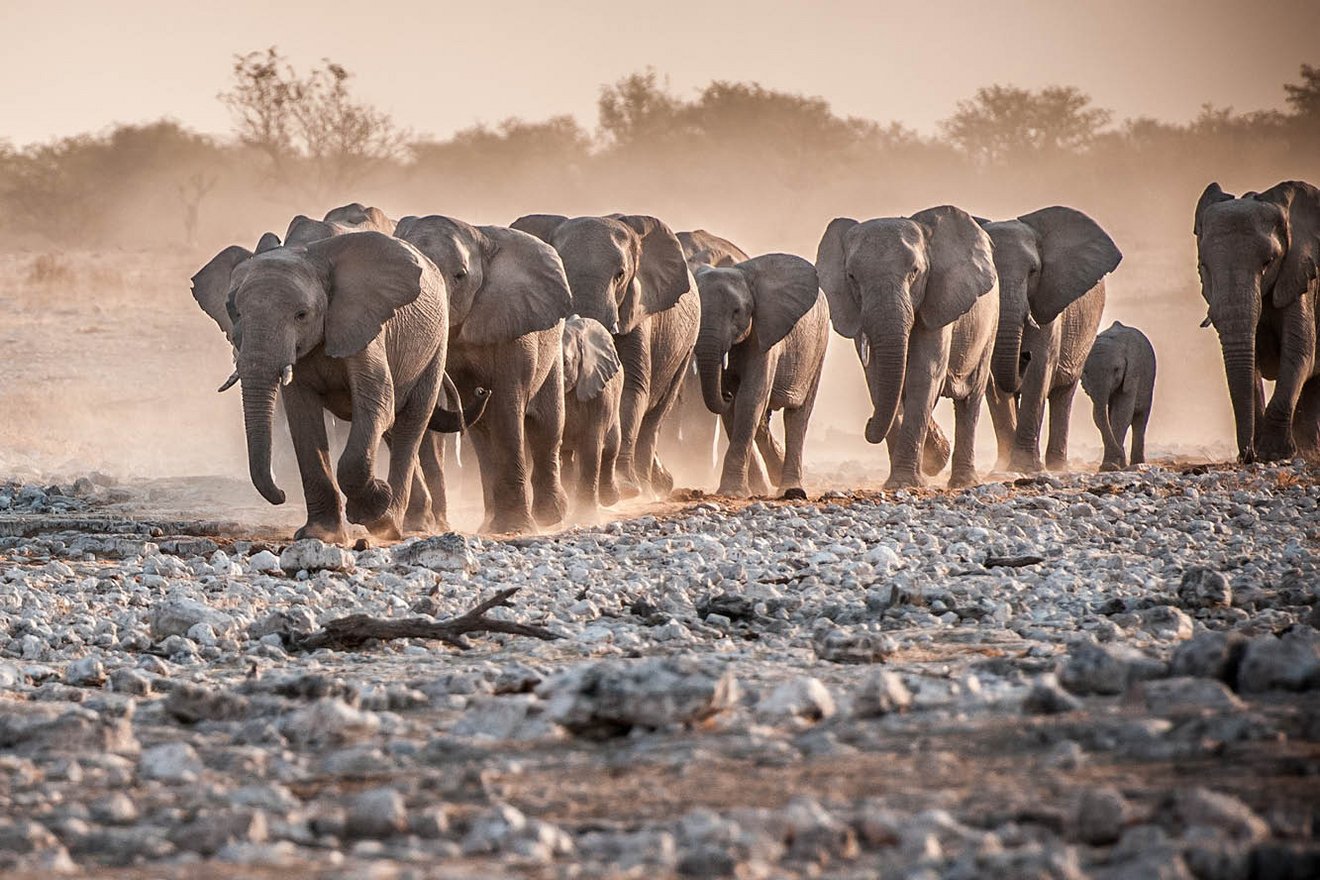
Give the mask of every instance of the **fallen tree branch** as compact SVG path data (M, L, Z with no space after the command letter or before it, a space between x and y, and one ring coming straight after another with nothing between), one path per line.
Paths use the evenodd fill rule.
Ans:
M987 556L983 564L985 568L1002 567L1018 568L1037 564L1046 560L1044 557L1032 555L1022 555L1024 556L1002 557Z
M463 650L471 646L463 637L466 633L493 632L527 636L543 640L556 640L564 636L543 627L488 618L485 613L496 607L511 607L510 597L517 592L517 587L500 591L461 616L442 621L422 617L404 618L380 618L362 614L354 614L330 621L319 631L304 635L286 635L285 642L289 651L309 651L325 648L337 650L353 650L372 640L386 641L403 638L438 640Z

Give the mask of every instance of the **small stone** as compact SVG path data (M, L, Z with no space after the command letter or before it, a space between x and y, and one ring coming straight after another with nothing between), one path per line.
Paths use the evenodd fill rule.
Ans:
M865 664L882 662L897 650L897 646L892 638L884 634L861 631L849 631L834 627L813 640L813 648L818 658L832 662L850 664Z
M833 816L818 801L806 796L798 796L793 798L785 808L783 818L788 828L790 843L787 855L789 859L817 864L827 864L836 860L850 860L856 858L859 852L856 835L852 827Z
M1244 703L1221 682L1210 678L1175 677L1165 679L1142 682L1137 685L1149 710L1158 715L1174 715L1199 714L1203 712L1221 712L1240 711L1246 708Z
M203 770L203 766L195 750L190 745L180 742L173 742L156 746L143 751L139 760L139 772L143 778L173 783L186 783L198 781Z
M257 573L269 573L281 571L280 558L270 551L263 549L249 558L247 564L249 571Z
M1233 796L1212 791L1201 786L1178 792L1175 802L1175 809L1182 822L1187 826L1206 826L1228 836L1241 843L1258 843L1270 837L1270 825L1240 800Z
M280 725L282 734L294 743L305 746L332 745L351 743L370 738L380 727L380 718L374 713L361 711L350 706L341 699L330 697L323 697L283 718Z
M153 640L162 641L171 636L186 637L189 630L200 623L208 623L215 634L227 634L234 628L234 621L231 616L194 600L186 599L170 599L156 605L152 610L149 623Z
M1036 681L1023 701L1022 710L1026 714L1041 715L1060 714L1079 710L1082 706L1082 702L1061 688L1054 675L1047 675Z
M134 668L122 667L113 671L110 675L110 688L115 692L135 696L146 696L151 694L152 690L151 678Z
M241 695L197 685L184 683L172 689L164 703L165 711L178 720L189 724L204 720L212 721L240 720L247 716L249 701Z
M1237 675L1237 690L1243 693L1258 693L1273 690L1302 691L1320 688L1320 633L1306 625L1292 628L1281 637L1266 635L1251 639L1244 649Z
M92 814L98 821L112 825L130 825L138 820L139 813L134 803L128 796L121 792L115 792L92 806Z
M828 718L835 714L836 709L833 697L823 683L812 677L800 677L782 683L756 704L757 714L776 719L800 719L813 722Z
M445 533L394 547L393 555L395 564L416 566L432 570L476 574L481 568L465 537L456 533Z
M351 838L388 838L407 829L407 815L405 802L401 794L392 788L384 787L363 792L354 798L347 812L344 829L345 835Z
M99 657L90 654L68 665L65 672L65 682L71 686L86 687L99 687L104 684L106 679L104 667Z
M1078 805L1074 822L1078 836L1084 842L1091 845L1105 845L1117 841L1130 818L1130 810L1127 800L1117 789L1110 787L1088 789L1083 794Z
M1229 607L1232 603L1232 589L1226 576L1218 571L1203 567L1193 567L1184 572L1180 583L1178 595L1185 608L1206 608Z
M286 547L280 556L279 565L284 572L291 574L301 571L312 573L321 571L344 572L352 572L355 568L354 558L352 552L336 545L331 545L314 538L304 538Z
M1068 657L1062 664L1058 674L1059 682L1070 692L1080 695L1094 694L1115 695L1123 693L1131 682L1163 676L1166 672L1164 665L1133 649L1118 645L1100 645L1080 639L1070 645Z
M887 670L876 670L866 676L854 699L854 714L861 718L878 717L893 713L906 711L912 703L912 695L900 676Z
M1248 641L1240 634L1215 631L1203 631L1193 638L1178 645L1173 652L1170 671L1172 675L1210 678L1226 681L1233 679Z
M1173 606L1163 605L1143 610L1140 614L1142 628L1159 639L1180 641L1192 638L1194 630L1193 620L1181 610Z

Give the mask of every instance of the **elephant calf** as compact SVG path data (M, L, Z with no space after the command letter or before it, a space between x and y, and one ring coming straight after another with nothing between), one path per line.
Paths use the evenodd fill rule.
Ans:
M786 444L781 468L775 473L775 458L766 452L772 480L789 496L804 497L801 491L803 446L808 423L818 389L829 333L829 309L811 262L786 254L768 254L725 268L701 267L695 275L701 299L701 326L694 352L706 407L723 418L729 437L719 488L720 495L748 496L748 472L753 440L770 436L766 427L769 412L785 409Z
M1081 379L1084 391L1093 400L1093 417L1104 441L1104 456L1100 471L1111 471L1144 462L1145 432L1151 408L1156 371L1156 359L1153 347L1142 331L1115 321L1112 326L1097 336L1085 364ZM1131 457L1125 461L1124 444L1129 426L1132 430Z
M623 385L622 367L610 332L596 320L575 315L565 322L563 334L563 360L565 419L561 455L562 461L575 467L575 500L580 510L586 512L594 511L600 504L613 505L619 498L614 469L621 442L620 407Z

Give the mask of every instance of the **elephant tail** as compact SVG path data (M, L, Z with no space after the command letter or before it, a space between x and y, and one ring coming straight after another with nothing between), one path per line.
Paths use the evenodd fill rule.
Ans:
M465 408L461 407L461 398L451 378L446 372L441 379L446 397L461 408L452 410L437 406L428 424L430 430L442 433L462 433L469 427L480 419L483 414L490 397L490 390L479 387L475 390L473 401Z

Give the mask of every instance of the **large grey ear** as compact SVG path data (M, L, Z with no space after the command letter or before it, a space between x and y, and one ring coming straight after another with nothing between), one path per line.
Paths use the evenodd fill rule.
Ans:
M1116 269L1123 256L1108 234L1088 215L1069 207L1051 206L1017 218L1035 232L1041 267L1034 294L1030 302L1031 312L1038 324L1045 324L1058 316L1063 309L1089 291L1106 275Z
M594 319L579 319L585 323L578 334L580 349L579 373L575 387L576 398L581 401L589 401L599 396L608 382L621 370L621 364L612 336L604 326Z
M291 221L284 237L285 245L289 247L303 246L332 237L340 231L329 222L314 220L304 215L298 215Z
M397 222L393 233L395 237L402 238L406 238L409 232L419 217L415 215L408 215L403 217Z
M510 228L535 236L545 242L550 244L555 230L568 218L562 215L552 214L531 214L520 217L511 224Z
M633 229L641 239L641 254L636 276L640 283L640 314L620 315L621 333L630 332L646 315L655 314L673 307L683 295L692 289L693 282L688 265L678 238L666 224L654 217L642 215L611 215L612 219L618 220Z
M1317 281L1317 264L1320 260L1320 190L1304 182L1288 181L1275 186L1256 197L1259 201L1277 204L1284 214L1286 231L1286 250L1273 286L1273 303L1276 308L1283 308L1295 301Z
M856 337L860 327L860 306L847 275L845 237L859 222L851 218L835 218L828 226L819 244L815 266L820 286L825 293L829 303L832 323L836 332L846 338Z
M422 255L407 243L375 231L364 231L338 235L307 246L307 258L322 265L325 272L328 304L325 320L325 353L332 357L346 357L361 351L379 334L384 323L400 308L416 300L425 286L442 284L439 274ZM442 299L446 294L442 288L437 294Z
M572 312L571 295L560 257L552 247L528 233L501 227L480 227L484 260L482 283L460 332L460 340L474 344L488 344L513 340L528 333L551 329Z
M676 233L687 261L695 273L698 266L703 265L720 268L727 268L748 260L750 256L735 244L703 229Z
M233 270L254 255L242 246L232 245L221 251L191 278L192 295L204 312L209 315L232 342L233 324L227 308Z
M763 353L785 337L802 317L814 306L820 294L816 269L811 263L794 255L775 253L756 257L735 266L747 280L755 301L754 324L760 349Z
M272 232L266 232L260 238L255 250L255 254L261 254L274 249L281 247L281 242L279 236Z
M1199 236L1202 230L1202 220L1204 211L1211 205L1224 201L1233 200L1233 196L1224 192L1217 182L1212 182L1206 188L1201 195L1196 206L1194 218L1194 235Z
M917 310L920 317L927 327L934 329L951 323L971 309L977 299L997 286L997 277L993 260L993 245L988 235L969 214L955 207L946 205L928 209L909 218L926 230L928 264L925 290Z

